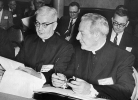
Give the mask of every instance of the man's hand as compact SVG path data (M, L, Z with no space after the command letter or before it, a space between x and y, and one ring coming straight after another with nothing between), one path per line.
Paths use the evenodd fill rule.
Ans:
M63 86L66 82L67 80L65 76L66 75L60 74L62 73L57 73L57 76L54 72L54 74L52 74L52 82L53 86L58 87L63 87Z
M76 78L76 81L71 81L71 83L67 83L72 89L75 93L87 95L89 95L91 91L90 90L91 87L90 84L83 80L78 78Z
M17 69L20 70L30 74L39 78L42 78L40 73L37 72L33 69L29 67L24 67L26 68L20 67Z

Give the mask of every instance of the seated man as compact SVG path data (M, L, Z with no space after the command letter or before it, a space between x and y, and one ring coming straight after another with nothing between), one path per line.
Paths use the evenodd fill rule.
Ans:
M27 66L31 68L29 69L24 70L31 74L40 78L46 78L47 83L49 83L51 79L51 76L54 71L61 72L61 73L65 71L73 53L73 46L65 41L65 40L60 39L60 38L54 31L57 25L57 11L53 8L46 6L42 6L44 7L39 8L36 13L36 20L35 25L37 34L33 34L29 36L26 37L24 41L23 48L22 47L17 57L17 61L24 63ZM55 65L53 69L49 69L47 66L48 64L53 65ZM41 72L43 73L40 73ZM44 77L41 77L42 76Z
M109 31L109 26L107 20L102 16L98 14L90 13L89 13L82 16L81 21L79 27L79 32L76 38L80 41L81 45L81 49L80 47L76 48L76 52L70 64L65 72L61 74L62 73L57 73L57 75L53 74L52 75L52 80L53 86L58 87L60 87L65 86L66 82L68 86L70 86L75 93L78 93L93 97L107 98L111 100L127 100L131 97L135 84L135 83L134 79L132 75L133 71L132 66L134 62L134 56L130 53L126 51L119 48L111 43L106 41L106 37ZM74 81L69 82L62 81L73 76L74 76L76 77Z

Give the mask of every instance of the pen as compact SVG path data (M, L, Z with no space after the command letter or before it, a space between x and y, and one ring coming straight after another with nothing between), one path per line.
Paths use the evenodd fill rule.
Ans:
M79 63L76 69L76 76L75 74L74 79L76 82L76 78L78 75Z
M59 59L60 58L58 58L55 63L54 67L55 73L56 76L57 74L56 68L57 64L57 63Z

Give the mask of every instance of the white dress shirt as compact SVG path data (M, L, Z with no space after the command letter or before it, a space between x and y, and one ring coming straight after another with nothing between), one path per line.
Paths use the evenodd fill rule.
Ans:
M122 38L122 36L124 32L120 32L122 33L118 33L117 40L117 45L119 45ZM110 41L113 42L114 42L114 37L115 39L116 34L113 29L112 31Z
M3 11L3 8L0 12L0 23L1 21Z

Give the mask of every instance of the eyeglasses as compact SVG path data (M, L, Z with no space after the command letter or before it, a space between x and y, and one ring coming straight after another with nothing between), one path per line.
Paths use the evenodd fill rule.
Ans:
M35 26L37 27L41 27L39 26L42 25L43 28L45 28L49 25L55 23L57 21L53 21L55 22L47 23L46 22L41 24L39 23L40 22L35 22Z
M118 22L114 20L113 23L113 25L118 26L120 27L118 28L124 28L125 27L127 23L118 23Z
M69 13L73 13L74 14L78 13L78 11L69 11Z

